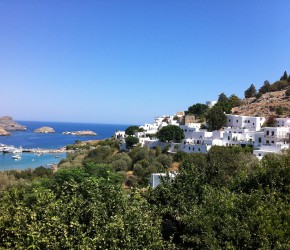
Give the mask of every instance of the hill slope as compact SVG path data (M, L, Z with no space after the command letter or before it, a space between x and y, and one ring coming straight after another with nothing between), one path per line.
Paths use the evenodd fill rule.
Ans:
M276 110L280 105L283 109L283 114L279 116L282 117L290 116L290 96L286 96L285 92L287 91L285 90L280 90L282 91L270 92L264 94L259 98L247 98L243 100L243 104L241 106L235 107L232 109L232 113L237 115L254 116L261 116L267 118L271 116L278 116L276 112Z

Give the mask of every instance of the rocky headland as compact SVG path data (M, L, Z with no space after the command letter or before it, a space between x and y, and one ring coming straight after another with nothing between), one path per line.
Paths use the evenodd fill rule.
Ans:
M86 136L96 136L97 134L95 132L87 130L82 130L84 131L75 131L69 132L67 131L62 133L62 134L71 135Z
M7 136L12 134L10 133L1 127L0 128L0 136Z
M0 117L0 127L1 127L6 130L9 131L25 131L27 128L26 127L15 122L12 118L13 117L5 116L4 117Z
M35 129L34 132L37 133L55 133L55 130L53 128L49 127L40 127L42 128Z
M26 129L26 127L15 122L12 118L13 117L6 116L2 116L4 117L0 117L0 135L6 136L12 134L8 131L25 131Z

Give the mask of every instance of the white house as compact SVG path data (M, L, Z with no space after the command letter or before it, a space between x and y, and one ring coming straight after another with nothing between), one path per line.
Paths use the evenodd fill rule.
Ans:
M230 114L226 115L227 118L226 127L239 128L246 128L253 131L258 131L262 128L261 127L265 121L265 118L263 117L252 117L248 116L232 115L228 115Z
M252 145L254 141L255 137L255 131L248 129L236 127L227 127L229 128L224 128L223 140L223 144L224 146L241 145Z
M290 127L264 127L260 132L256 132L255 135L255 147L259 147L267 145L270 146L274 146L277 144L281 144L279 143L286 144L288 141L289 137Z
M290 118L277 118L275 119L276 125L276 127L290 127Z
M120 140L125 138L125 131L118 131L114 133L114 136L115 140Z

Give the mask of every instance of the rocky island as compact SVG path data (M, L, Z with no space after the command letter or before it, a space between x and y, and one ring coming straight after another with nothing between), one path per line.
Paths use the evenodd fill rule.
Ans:
M34 132L37 133L55 133L55 130L53 128L49 127L40 127L42 128L35 129Z
M61 133L67 135L71 135L86 136L96 136L97 134L95 132L87 130L82 130L84 131L74 131L70 132L68 131Z

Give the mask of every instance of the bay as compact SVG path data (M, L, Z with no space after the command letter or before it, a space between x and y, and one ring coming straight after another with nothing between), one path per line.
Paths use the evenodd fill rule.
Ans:
M112 137L117 130L124 130L129 126L122 124L103 124L81 123L57 122L29 121L18 121L16 122L27 127L27 131L18 131L12 132L11 136L4 136L0 137L0 143L7 145L11 145L18 147L33 149L33 148L48 149L57 149L73 143L77 140L83 141L92 140L100 140ZM36 156L32 153L22 153L22 158L19 160L15 160L11 158L12 154L0 154L0 170L18 169L35 168L39 166L45 166L48 164L57 163L62 159L66 157L66 153L58 154L45 154L40 156ZM89 130L97 133L97 136L87 136L65 135L61 132L70 131L78 131L81 130ZM55 131L55 133L49 134L44 134L34 133L33 130L44 126L52 127Z

